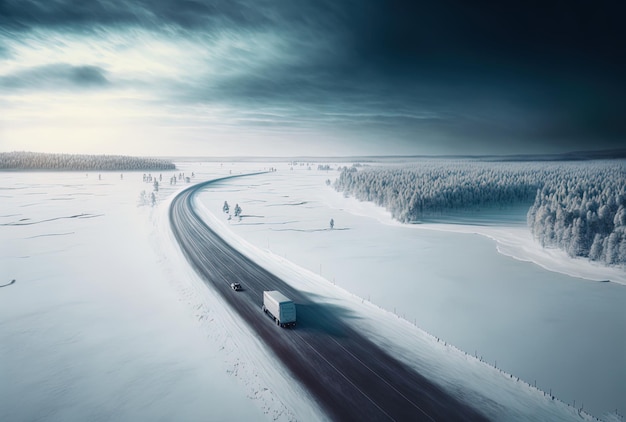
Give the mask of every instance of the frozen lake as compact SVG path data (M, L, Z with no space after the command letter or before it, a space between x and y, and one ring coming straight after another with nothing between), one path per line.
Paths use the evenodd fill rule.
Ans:
M202 196L203 203L225 221L234 232L258 247L266 249L328 279L341 287L398 315L471 354L476 354L512 374L555 394L564 402L581 404L594 415L602 415L621 407L626 395L626 319L626 288L621 284L596 282L547 270L531 262L525 262L499 253L494 240L476 234L434 230L394 224L379 209L344 198L324 183L326 179L334 180L336 172L325 172L297 167L292 171L286 164L277 164L279 172L220 183ZM522 211L517 218L509 213L505 219L495 222L501 232L519 232L525 218ZM226 199L232 207L237 203L242 207L244 219L227 221L220 209ZM334 230L328 228L331 217L335 222Z

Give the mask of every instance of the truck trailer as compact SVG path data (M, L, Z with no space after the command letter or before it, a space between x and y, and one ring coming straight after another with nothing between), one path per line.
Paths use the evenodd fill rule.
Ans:
M262 309L267 314L276 322L276 324L282 327L295 327L296 323L296 304L278 291L263 291L263 304Z

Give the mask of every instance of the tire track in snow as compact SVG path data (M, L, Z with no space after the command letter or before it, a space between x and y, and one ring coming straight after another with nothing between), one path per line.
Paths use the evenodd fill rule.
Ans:
M0 288L9 286L15 284L16 280L14 279L10 281L10 282L3 285L0 285Z

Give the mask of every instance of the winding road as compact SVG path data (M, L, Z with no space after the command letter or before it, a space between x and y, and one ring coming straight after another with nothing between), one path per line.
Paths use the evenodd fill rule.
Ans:
M169 212L170 223L174 234L188 260L209 287L217 292L228 303L275 354L327 413L331 419L345 421L385 420L400 421L446 421L465 420L478 421L486 419L478 411L460 402L418 373L396 359L350 326L348 310L318 301L309 294L304 294L261 267L229 245L212 230L194 210L194 195L209 184L238 176L231 176L194 185L179 193L172 202ZM296 329L283 329L276 326L261 310L263 290L279 290L296 302L298 323ZM230 282L241 282L243 290L235 293L230 287Z

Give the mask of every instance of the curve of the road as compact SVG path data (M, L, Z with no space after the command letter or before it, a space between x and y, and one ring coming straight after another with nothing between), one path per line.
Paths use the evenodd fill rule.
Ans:
M194 210L194 196L209 184L235 177L243 177L238 175L213 180L195 185L179 193L172 201L169 212L171 228L186 258L209 287L217 292L231 306L303 385L333 420L363 420L427 421L486 420L479 412L454 398L420 374L399 361L351 327L348 321L350 316L346 309L326 304L305 293L298 291L236 250L215 233ZM261 310L263 290L279 290L297 304L297 327L293 329L278 328ZM241 282L244 289L236 293L230 287L230 282Z

